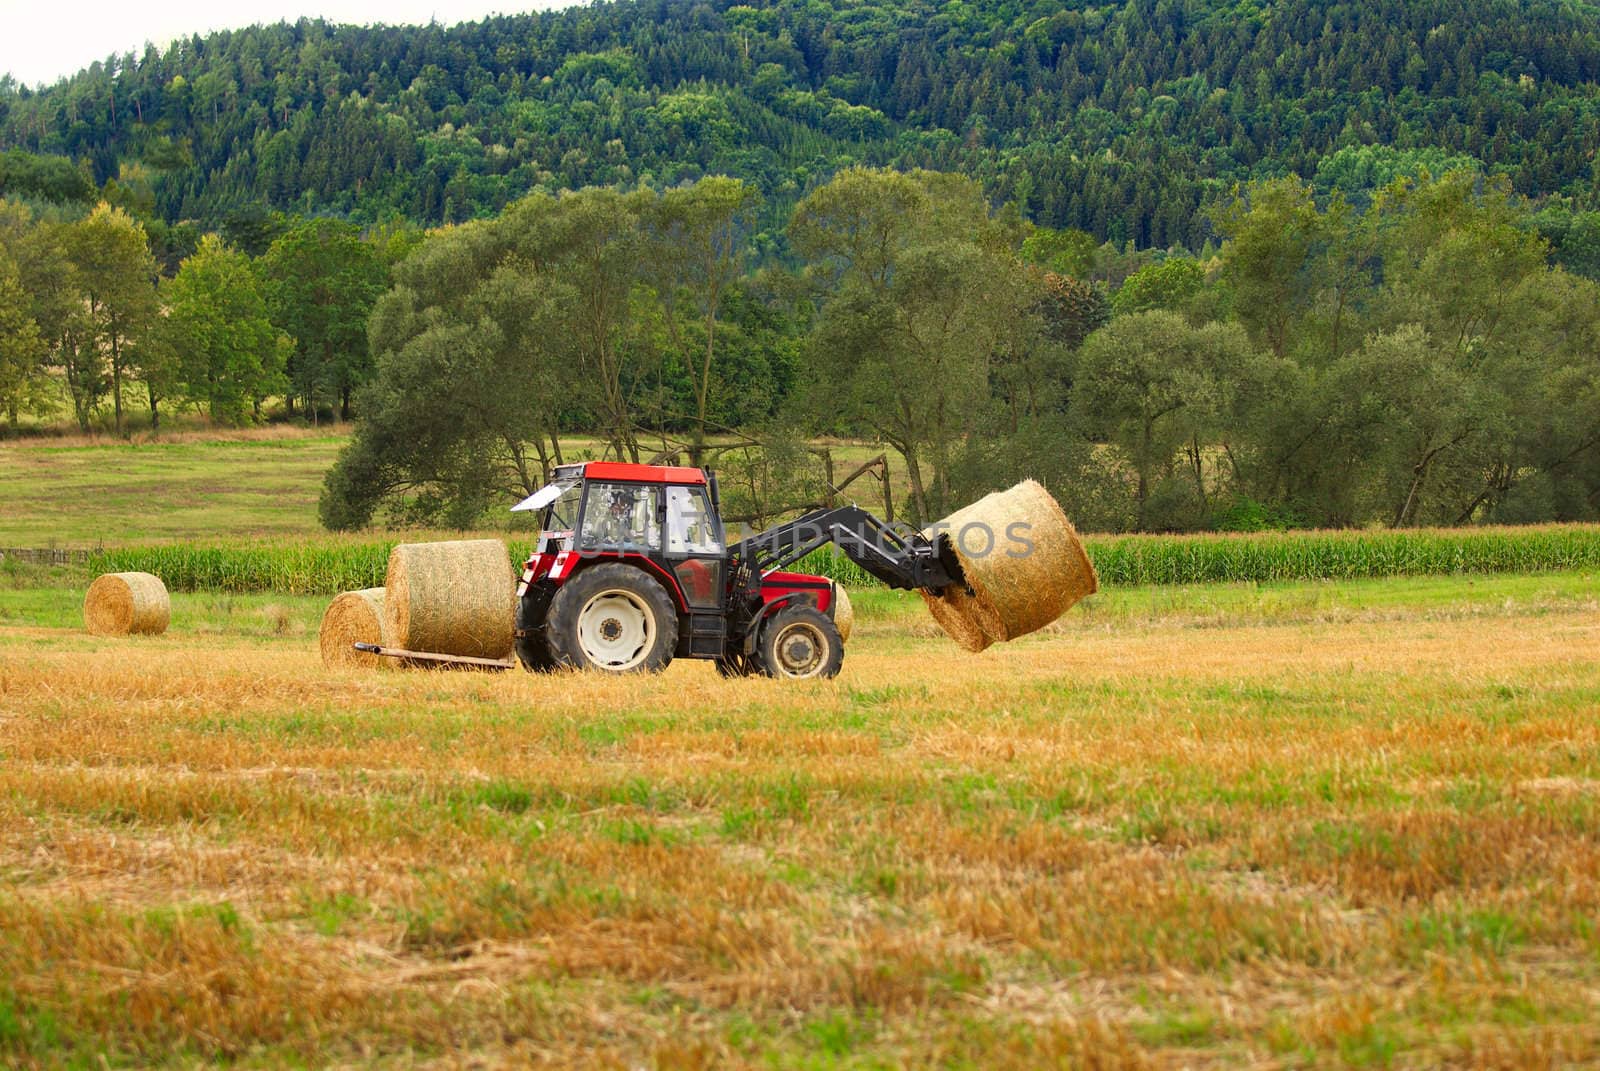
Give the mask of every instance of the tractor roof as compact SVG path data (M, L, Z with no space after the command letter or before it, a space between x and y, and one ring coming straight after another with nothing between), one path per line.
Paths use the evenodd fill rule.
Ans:
M581 465L563 466L562 469L580 469L583 476L588 479L637 481L659 483L704 485L707 481L703 470L693 467L634 464L617 462L591 461ZM558 469L558 475L564 474Z

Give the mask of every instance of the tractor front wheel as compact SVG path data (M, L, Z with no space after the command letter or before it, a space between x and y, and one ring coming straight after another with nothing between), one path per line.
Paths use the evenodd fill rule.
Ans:
M841 669L844 643L833 620L812 606L799 604L779 611L763 626L758 649L762 671L771 677L786 679L814 679L835 677Z
M553 659L557 664L617 673L660 671L670 663L677 643L678 625L676 610L662 585L639 567L614 562L592 566L563 583L551 602L544 633Z

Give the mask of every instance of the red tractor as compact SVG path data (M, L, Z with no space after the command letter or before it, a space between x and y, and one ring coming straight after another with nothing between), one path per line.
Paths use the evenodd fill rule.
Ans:
M540 513L542 531L517 585L516 656L531 670L569 666L619 672L661 670L675 657L711 659L725 676L758 674L795 679L831 677L840 671L844 646L833 618L837 602L835 583L826 578L783 570L830 541L865 569L894 588L938 590L961 579L959 565L943 544L915 532L896 530L855 506L815 510L791 522L730 544L723 528L716 476L700 468L592 462L557 467L550 483L512 509Z

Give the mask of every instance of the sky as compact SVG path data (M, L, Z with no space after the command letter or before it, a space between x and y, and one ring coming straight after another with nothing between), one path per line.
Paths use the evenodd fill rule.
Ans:
M347 23L425 24L433 18L444 24L475 20L494 13L512 13L565 6L562 0L156 0L152 3L57 0L0 0L0 74L10 74L25 85L50 84L114 53L142 55L146 41L163 47L177 37L307 16Z

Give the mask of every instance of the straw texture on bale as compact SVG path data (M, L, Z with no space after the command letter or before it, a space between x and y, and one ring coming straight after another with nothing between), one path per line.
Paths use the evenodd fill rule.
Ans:
M853 629L854 615L853 606L846 590L842 585L834 583L834 595L833 620L842 640L848 641Z
M164 583L156 576L143 572L124 572L101 575L89 586L84 603L84 617L87 630L95 635L110 636L134 634L160 634L166 631L170 620L170 599Z
M970 594L955 585L939 595L923 594L935 619L959 645L976 652L992 643L1012 640L1047 626L1078 601L1099 588L1096 574L1078 535L1054 498L1038 482L1029 479L1005 491L993 493L947 517L935 530L942 532L960 562Z
M994 637L987 633L979 620L980 608L974 596L969 595L958 585L953 585L936 594L923 589L920 593L931 615L939 626L960 646L972 653L980 652L994 643Z
M391 646L384 624L385 588L373 588L341 593L330 603L323 617L319 634L319 645L323 664L330 668L346 667L391 668L397 660L354 650L353 644L357 642Z
M508 657L512 652L515 597L515 578L504 542L487 539L398 545L391 552L387 566L383 618L392 645L409 650L496 659Z

